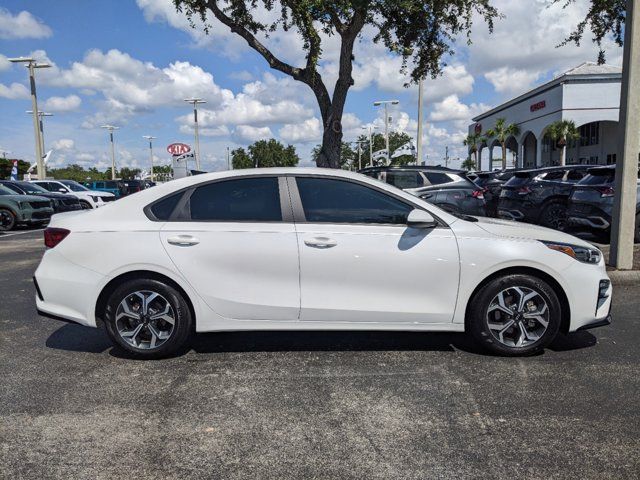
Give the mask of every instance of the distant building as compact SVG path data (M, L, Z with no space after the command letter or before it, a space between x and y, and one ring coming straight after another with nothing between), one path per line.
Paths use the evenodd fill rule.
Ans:
M618 67L587 62L562 74L549 82L475 117L468 133L482 133L492 128L498 118L506 118L507 124L516 123L520 128L520 135L509 138L507 144L507 165L528 168L556 165L560 163L560 150L544 131L548 126L557 120L573 120L580 131L581 138L567 143L566 164L615 164L618 145L618 125L622 69ZM489 139L479 149L480 167L487 170L495 167L492 162L493 147L500 146L496 139Z

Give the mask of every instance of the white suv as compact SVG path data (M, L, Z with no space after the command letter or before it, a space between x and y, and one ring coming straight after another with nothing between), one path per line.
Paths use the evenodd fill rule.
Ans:
M49 191L53 192L73 195L78 198L83 209L93 209L103 206L108 202L114 201L116 198L112 193L99 191L90 190L77 182L70 180L36 180L31 182L38 184Z

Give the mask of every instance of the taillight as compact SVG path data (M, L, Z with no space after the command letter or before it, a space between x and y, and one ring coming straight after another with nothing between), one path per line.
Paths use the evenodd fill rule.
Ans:
M614 196L614 189L611 187L601 187L603 188L599 188L596 190L600 193L601 197L610 197Z
M480 199L484 199L484 194L483 190L474 190L471 195L472 195L473 198Z
M53 248L59 244L63 240L67 237L70 232L69 230L60 228L55 228L51 227L44 230L44 240L45 246L49 248Z
M532 192L531 188L525 186L518 189L518 194L521 195L526 195Z

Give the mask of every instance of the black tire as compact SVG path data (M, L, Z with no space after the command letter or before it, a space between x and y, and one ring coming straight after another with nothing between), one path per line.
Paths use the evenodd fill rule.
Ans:
M93 208L91 204L85 200L80 200L79 203L81 207L82 210L88 210Z
M482 287L470 300L467 321L468 329L479 344L493 353L505 356L526 356L535 354L541 351L554 340L559 330L561 322L561 307L557 296L553 289L545 282L537 277L521 274L513 274L495 278ZM493 301L503 290L511 291L514 287L523 288L537 293L539 297L546 303L548 314L545 318L548 322L545 331L539 333L539 339L523 346L507 345L498 338L497 330L489 328L489 317L492 316L492 326L501 321L495 319L500 315L505 315L500 311L489 314L489 309ZM501 324L506 325L512 318L516 323L502 335L507 340L510 336L519 337L522 329L517 326L517 322L530 322L539 329L544 325L539 322L526 319L514 312L512 317L506 317ZM510 307L506 294L504 298L506 304ZM541 310L540 304L536 307ZM534 297L538 303L538 297Z
M558 201L552 201L544 207L540 216L540 224L546 227L562 231L567 226L567 207L565 203Z
M193 321L190 309L183 295L172 286L154 279L137 279L127 281L115 289L107 300L105 310L97 313L104 321L108 335L114 343L136 357L143 359L154 359L167 357L179 353L186 345L193 328ZM134 292L148 292L158 294L155 301L160 302L160 299L170 305L174 323L172 329L169 323L163 320L152 320L148 317L143 323L142 319L135 320L125 316L118 319L121 302L138 298ZM139 346L134 346L121 335L120 330L134 330L142 324L140 332L133 341L139 340ZM159 346L151 347L153 339L152 331L164 333L172 330ZM154 301L150 301L148 311L154 313ZM133 306L130 311L141 312ZM145 345L145 338L149 338L148 345ZM150 313L150 317L155 316Z
M16 217L14 213L10 210L6 208L0 208L0 231L9 231L16 227Z

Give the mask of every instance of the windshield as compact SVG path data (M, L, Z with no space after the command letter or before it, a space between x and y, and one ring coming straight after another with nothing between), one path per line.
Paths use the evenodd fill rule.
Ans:
M0 195L16 195L16 192L15 192L8 188L3 185L0 185Z
M61 181L60 183L64 184L66 186L73 191L77 192L90 191L87 188L73 181Z
M17 187L24 191L25 193L30 194L36 195L44 193L49 193L47 190L40 186L32 183L26 182L19 182L18 184L17 182Z

